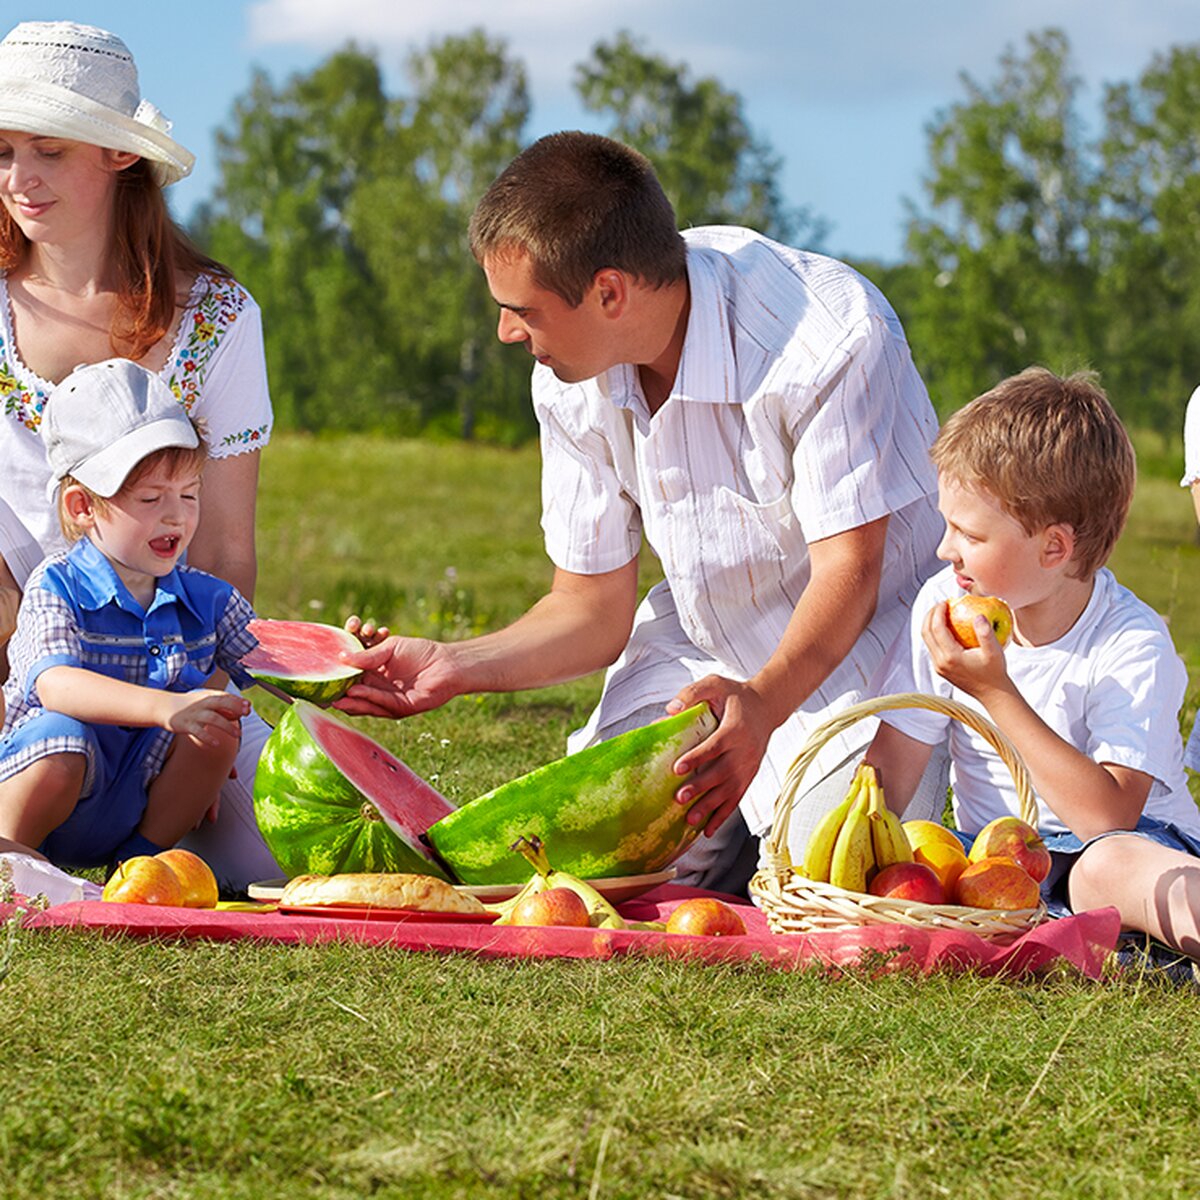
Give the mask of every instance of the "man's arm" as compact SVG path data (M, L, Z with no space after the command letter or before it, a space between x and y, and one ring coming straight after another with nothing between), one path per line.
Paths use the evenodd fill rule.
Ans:
M350 714L402 717L436 708L457 695L475 692L506 692L547 686L585 675L609 665L625 647L632 629L637 600L637 558L617 570L597 575L582 575L556 569L551 591L522 616L502 630L463 642L445 643L416 638L391 637L365 650L344 656L346 663L364 668L364 676L335 706Z
M771 733L813 693L845 658L874 615L880 583L888 520L887 516L810 544L811 575L777 648L759 672L743 684L714 674L685 687L667 707L672 713L704 700L709 703L721 722L711 736L676 762L677 774L697 773L676 793L680 804L699 797L687 817L690 823L703 826L709 836L731 815L761 764Z

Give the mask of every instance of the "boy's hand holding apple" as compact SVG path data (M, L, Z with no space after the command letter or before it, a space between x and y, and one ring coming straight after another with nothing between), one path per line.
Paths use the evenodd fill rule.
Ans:
M976 646L964 646L951 620L951 602L942 602L930 608L922 627L922 637L929 651L935 671L955 687L984 702L986 692L1015 692L1007 671L1003 646L997 638L990 616L981 612L974 615L971 628L978 642Z

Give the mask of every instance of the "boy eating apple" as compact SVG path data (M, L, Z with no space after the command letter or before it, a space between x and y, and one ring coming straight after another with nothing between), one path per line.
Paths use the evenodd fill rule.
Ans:
M1036 367L1004 381L957 412L942 428L931 453L939 475L939 507L947 525L937 555L950 565L925 583L914 604L910 630L896 642L875 680L877 694L916 692L954 699L983 711L1014 744L1028 767L1039 802L1039 830L1054 858L1042 893L1055 914L1115 905L1125 928L1143 932L1194 958L1200 957L1200 818L1186 786L1178 718L1188 679L1163 620L1103 567L1125 523L1135 483L1135 456L1126 432L1101 389L1084 373L1064 379ZM968 840L993 818L1019 812L1011 776L994 749L961 723L925 709L887 712L866 757L882 776L889 805L902 812L934 745L949 737L956 823ZM948 624L947 603L962 592L1005 599L1013 613L1013 640L1002 650L986 617L974 618L979 647L965 649Z

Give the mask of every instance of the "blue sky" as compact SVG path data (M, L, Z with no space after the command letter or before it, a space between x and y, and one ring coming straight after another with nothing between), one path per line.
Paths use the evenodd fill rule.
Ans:
M1155 54L1175 44L1200 43L1200 4L1193 0L908 0L854 0L834 5L825 0L599 0L443 0L435 4L410 0L210 0L200 5L142 0L75 0L50 4L20 0L5 6L8 24L27 19L68 19L109 28L127 40L138 62L144 93L175 122L174 134L199 157L194 176L174 188L174 210L186 217L215 181L213 131L228 122L233 102L257 65L279 82L296 70L307 70L350 38L377 51L393 91L404 91L403 61L408 53L441 36L483 26L527 64L534 108L527 132L531 138L559 128L596 128L595 119L582 111L570 86L574 65L588 58L593 45L626 28L651 51L739 92L750 124L784 159L783 181L788 202L807 205L833 225L825 247L836 254L894 259L901 254L906 199L921 201L920 177L926 163L925 126L939 109L963 96L960 73L990 81L1005 47L1023 44L1026 33L1055 26L1066 30L1084 87L1083 112L1095 122L1103 83L1136 79Z

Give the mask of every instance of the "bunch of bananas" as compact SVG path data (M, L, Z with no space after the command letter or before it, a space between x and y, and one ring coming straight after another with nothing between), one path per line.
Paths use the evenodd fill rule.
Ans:
M519 837L510 848L523 855L535 869L532 877L517 894L502 903L486 906L489 910L500 914L494 924L501 925L514 924L513 916L518 904L526 897L551 888L567 888L580 896L589 912L589 924L592 928L621 929L630 927L609 901L588 882L551 866L544 846L536 835L529 838Z
M913 852L898 817L887 808L874 767L864 762L858 768L844 800L821 820L809 839L801 869L803 875L816 882L827 882L850 891L865 892L869 881L877 871L894 863L913 861Z

